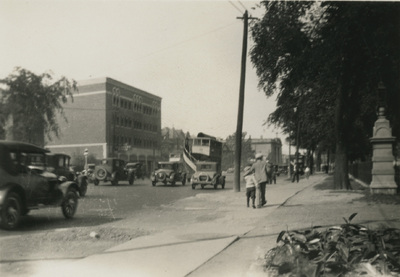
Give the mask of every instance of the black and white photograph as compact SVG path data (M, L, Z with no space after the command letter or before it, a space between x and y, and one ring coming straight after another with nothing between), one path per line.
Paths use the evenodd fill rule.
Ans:
M222 0L0 0L0 212L0 277L107 277L112 276L159 277L267 277L400 276L400 1L276 1Z

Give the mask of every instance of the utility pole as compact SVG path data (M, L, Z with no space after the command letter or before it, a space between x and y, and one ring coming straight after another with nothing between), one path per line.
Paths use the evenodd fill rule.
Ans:
M240 89L239 94L239 98L238 113L236 134L235 153L235 162L234 183L234 192L240 192L240 168L241 162L242 140L243 114L244 104L245 83L246 67L247 47L248 25L248 21L249 19L247 9L242 17L238 17L237 19L244 19L244 25L243 44L242 49L241 70ZM256 19L251 17L250 19Z

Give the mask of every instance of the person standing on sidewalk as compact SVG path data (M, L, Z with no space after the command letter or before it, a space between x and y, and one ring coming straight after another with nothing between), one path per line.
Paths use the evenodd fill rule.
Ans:
M273 168L272 163L268 160L266 160L266 168L267 180L267 184L272 184L273 180Z
M267 203L266 199L265 198L265 193L267 180L266 167L266 162L262 160L263 156L261 153L257 153L255 157L256 161L252 164L251 170L254 171L255 178L257 182L256 192L257 208L260 208Z
M306 178L308 179L310 175L310 168L307 166L304 171Z
M298 184L299 180L299 166L297 162L291 162L293 166L293 170L292 183L293 183L296 179Z
M276 184L276 178L278 175L278 165L273 165L272 168L273 166L272 179L273 183Z
M252 207L255 208L256 208L255 203L255 197L257 182L254 176L254 174L252 170L251 171L251 166L247 166L244 170L244 177L246 184L246 193L247 203L247 207L249 207L249 203L250 197L252 200Z

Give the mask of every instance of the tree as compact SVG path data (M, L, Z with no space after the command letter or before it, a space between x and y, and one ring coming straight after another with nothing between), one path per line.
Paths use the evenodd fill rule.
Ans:
M259 87L269 96L278 92L277 110L267 118L269 122L281 126L288 133L295 132L295 137L300 138L297 144L312 150L323 144L329 149L334 137L336 163L335 168L335 186L350 189L347 166L348 159L365 158L370 152L369 138L376 117L375 112L378 101L387 106L394 132L400 135L400 113L397 107L400 99L399 92L400 55L398 50L400 46L400 5L396 3L348 2L274 2L261 2L266 11L263 18L252 26L251 31L255 44L250 53L252 61L259 77ZM382 99L377 96L377 88L380 80L387 86L388 92ZM297 124L300 128L293 127L297 120ZM293 112L293 107L297 107L297 111Z
M233 134L227 137L225 141L225 149L229 149L229 152L224 152L222 159L222 168L226 169L233 166L234 156L235 158L236 144L236 133L233 133ZM251 147L251 138L246 138L247 134L246 132L242 132L242 147L241 160L241 164L244 165L248 164L250 159L255 157L254 156L254 152Z
M68 95L73 100L72 95L74 91L77 91L77 84L75 80L70 80L65 77L55 80L51 73L46 73L38 75L25 69L17 67L7 78L0 80L2 87L0 90L0 102L3 108L1 112L2 122L8 118L12 117L12 131L15 139L31 143L34 143L33 139L37 133L43 131L43 135L46 135L50 141L53 134L59 137L59 126L56 119L59 112L67 122L67 120L64 115L62 104L67 102Z

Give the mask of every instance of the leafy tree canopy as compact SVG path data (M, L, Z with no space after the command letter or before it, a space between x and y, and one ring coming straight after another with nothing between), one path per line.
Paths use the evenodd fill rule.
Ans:
M59 136L59 126L56 120L59 112L66 120L63 110L62 104L67 102L69 96L73 99L73 92L78 90L76 81L62 77L56 80L51 73L44 73L38 76L31 71L18 67L6 78L0 80L0 102L2 106L1 115L3 122L12 115L13 120L13 132L17 133L19 140L30 142L33 133L38 130L43 130L50 141L52 134Z
M311 149L320 143L327 145L339 140L346 145L350 159L362 158L370 152L369 138L372 134L372 127L376 118L376 107L379 102L387 107L387 114L393 126L396 136L400 135L400 114L397 106L399 102L400 50L400 3L351 2L265 1L260 6L265 9L265 16L251 27L251 33L255 43L250 52L251 58L259 77L259 88L269 96L277 92L277 109L268 117L268 123L280 126L287 133L296 138L298 126L301 147ZM383 82L388 92L380 99L377 92L378 82Z
M345 183L346 189L350 187L347 171L348 160L364 158L370 155L371 147L369 140L376 117L377 105L387 107L387 115L392 124L396 136L400 135L400 110L397 105L400 101L399 85L400 67L400 4L393 2L343 2L265 1L260 4L265 10L265 16L251 27L251 33L255 43L250 52L251 58L259 77L259 87L269 96L277 92L277 110L268 117L268 123L279 125L292 137L297 137L297 147L307 148L312 150L319 145L330 146L334 140L335 146L335 183L341 189ZM380 96L377 87L381 81L386 87L388 91Z

